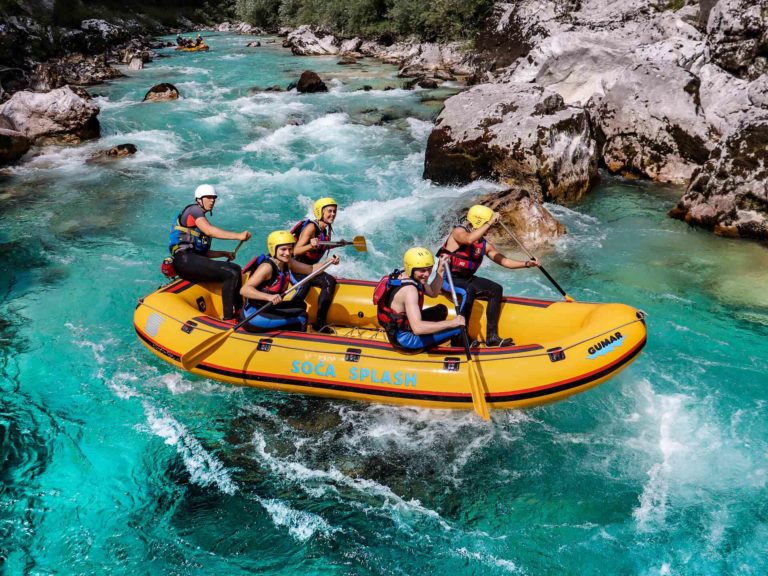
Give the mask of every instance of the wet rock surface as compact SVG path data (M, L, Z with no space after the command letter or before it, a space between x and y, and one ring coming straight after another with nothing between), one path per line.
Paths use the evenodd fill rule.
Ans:
M520 242L529 250L550 246L555 239L566 233L566 228L542 205L541 201L520 186L513 186L501 191L479 197L477 202L491 208L500 214L501 221L509 227ZM500 226L494 226L486 237L497 246L513 246L517 248L513 239L508 236Z
M312 93L327 92L328 88L327 87L318 74L312 71L304 71L301 76L296 85L297 91L301 93Z
M669 214L693 225L705 227L722 236L750 238L763 240L768 239L768 110L744 116L740 123L713 152L705 164L694 174L686 193Z
M0 127L0 165L6 164L18 160L28 151L31 146L31 142L22 133L15 130Z
M180 95L178 89L173 85L169 83L161 83L154 86L148 91L142 101L169 101L178 99Z
M123 144L119 144L111 148L94 153L88 160L88 162L97 162L113 160L133 155L137 152L137 147L133 144L125 143Z

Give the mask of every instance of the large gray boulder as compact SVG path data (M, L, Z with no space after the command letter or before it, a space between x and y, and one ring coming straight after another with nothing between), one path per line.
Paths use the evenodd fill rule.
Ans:
M81 97L68 86L45 93L37 93L25 91L18 92L0 107L0 115L17 131L33 142L40 143L45 140L61 140L69 142L77 142L81 140L98 137L100 133L100 127L97 117L100 109L92 100Z
M720 0L710 11L707 26L707 49L710 60L736 76L753 79L768 71L768 0Z
M578 199L597 181L597 155L587 116L583 109L565 105L560 95L537 86L512 86L493 84L481 84L448 99L428 140L425 163L424 177L440 183L464 183L483 178L497 179L522 186L540 199L562 202Z
M340 51L340 42L334 35L314 28L308 25L303 25L288 34L283 42L283 46L290 48L294 55L312 56L315 55L337 55Z
M687 184L694 169L706 161L713 146L710 129L701 112L699 100L699 81L696 76L676 66L643 64L626 70L604 89L604 95L593 97L588 106L603 160L610 172L647 177L662 182Z
M718 235L768 240L768 111L762 110L745 115L740 123L713 152L706 164L694 174L686 194L671 211L670 215L692 224L711 229Z

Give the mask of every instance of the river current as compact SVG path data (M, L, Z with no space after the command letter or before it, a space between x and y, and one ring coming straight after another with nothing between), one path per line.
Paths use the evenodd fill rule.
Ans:
M240 264L262 250L267 232L288 226L308 212L314 198L331 195L340 201L337 236L366 235L369 252L343 251L338 276L373 279L397 266L403 250L417 243L435 247L456 210L495 187L489 182L446 188L421 179L426 142L443 93L402 90L394 68L364 60L360 65L338 66L335 58L301 58L262 38L262 48L246 48L247 37L211 33L209 54L166 54L125 78L92 89L101 108L102 139L74 147L47 147L0 174L0 545L0 574L298 574L319 575L618 574L663 575L765 574L768 570L768 251L759 244L718 238L665 216L682 191L603 175L602 183L577 205L549 207L570 231L542 260L551 274L578 300L626 302L648 312L648 346L632 366L600 387L556 404L523 411L494 411L490 426L469 412L427 410L327 400L230 386L182 373L151 355L135 338L131 318L137 299L158 287L170 223L202 181L217 185L220 196L211 221L221 227L255 234L239 253ZM504 284L506 294L558 297L544 277L533 270L508 272L486 263L483 273ZM248 91L295 81L304 69L317 70L330 86L327 94ZM94 152L126 141L138 145L137 155L109 163L86 162ZM173 103L140 103L145 91L158 82L172 82L183 96ZM235 243L214 241L221 250Z

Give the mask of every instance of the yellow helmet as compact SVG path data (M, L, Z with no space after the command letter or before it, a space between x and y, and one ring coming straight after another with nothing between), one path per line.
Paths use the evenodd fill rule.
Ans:
M487 223L491 218L495 212L490 208L479 204L471 207L468 212L467 219L474 228L476 229Z
M435 259L429 249L422 247L413 247L406 251L403 258L403 262L406 275L410 277L414 269L434 267Z
M275 257L278 246L289 244L296 244L296 239L290 231L280 230L271 232L268 236L267 241L268 254L272 257Z
M324 208L330 206L338 206L336 200L330 197L319 198L314 204L313 209L313 214L316 220L318 221L322 220Z

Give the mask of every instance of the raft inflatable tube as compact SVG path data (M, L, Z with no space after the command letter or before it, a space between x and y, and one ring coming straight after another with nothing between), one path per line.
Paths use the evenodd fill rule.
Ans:
M175 51L197 52L202 51L208 51L209 49L208 45L203 44L203 45L191 47L177 46L175 47Z
M407 354L394 349L376 323L376 309L371 300L375 282L339 279L328 319L337 334L303 333L283 331L255 334L239 329L191 371L198 375L238 385L338 398L446 409L473 409L465 349L446 346L415 354ZM472 349L473 361L490 409L527 407L556 401L589 389L612 377L636 359L646 342L645 314L629 305L572 302L506 297L501 308L500 335L514 338L516 346ZM182 355L208 339L233 327L221 321L220 285L175 280L140 300L134 313L134 327L140 341L159 358L179 368ZM475 301L469 328L470 338L485 333L485 302ZM316 314L318 288L312 287L306 300L311 322ZM425 307L441 303L453 310L451 302L442 296L426 299Z

